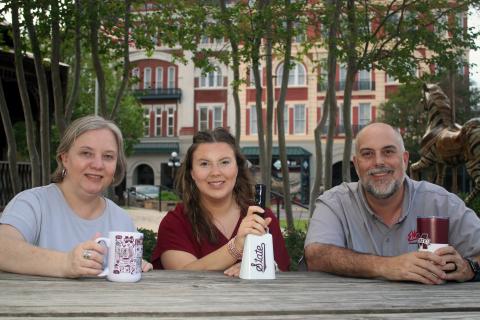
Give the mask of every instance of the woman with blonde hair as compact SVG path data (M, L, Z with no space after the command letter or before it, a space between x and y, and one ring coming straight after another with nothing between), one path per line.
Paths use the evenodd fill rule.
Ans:
M72 278L97 275L102 271L105 248L92 240L101 235L106 237L109 231L136 231L134 224L124 210L102 195L109 186L120 183L124 176L126 163L123 148L123 139L119 128L112 122L97 116L88 116L75 120L67 129L58 147L56 158L58 166L52 177L53 183L24 191L15 196L6 207L0 219L0 270L17 273ZM142 270L146 271L152 268L151 264L144 262Z

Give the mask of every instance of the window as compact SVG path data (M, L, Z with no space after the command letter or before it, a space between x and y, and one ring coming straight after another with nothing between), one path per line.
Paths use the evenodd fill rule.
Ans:
M257 119L256 106L254 105L253 104L250 108L250 134L255 135L258 133L257 129Z
M302 104L298 104L294 106L294 133L297 134L304 134L305 132L305 121L306 123L305 114L305 105Z
M249 84L251 87L255 87L255 82L253 69L252 65L249 69ZM260 79L260 85L262 85L262 68L260 64L258 67Z
M144 75L143 88L146 89L150 89L151 87L151 69L150 67L146 67L144 70Z
M327 68L322 66L320 72L319 87L319 91L326 91L328 87L328 72Z
M213 110L213 128L222 127L223 127L223 120L222 107L220 106L215 106Z
M371 108L370 103L360 103L359 106L359 122L360 128L361 128L367 125L371 120Z
M464 13L462 12L457 12L455 16L456 25L459 30L459 32L463 32L464 30Z
M285 105L284 108L284 115L283 113L284 119L284 133L289 133L289 110L288 105Z
M210 72L206 74L202 74L200 78L200 87L204 88L215 87L222 87L223 85L223 79L221 71L219 68L214 69L216 70Z
M295 35L292 42L300 43L304 42L306 38L305 33L305 28L304 24L298 21L293 23L293 30L295 34Z
M346 76L347 70L346 65L340 65L339 78L339 90L344 90L345 88Z
M174 108L171 107L166 110L168 110L167 117L167 136L174 136Z
M298 86L303 85L305 85L306 81L306 74L305 69L303 65L295 62L293 67L289 72L289 76L288 85ZM281 84L283 74L284 64L282 63L277 69L277 86L280 86Z
M208 108L206 107L201 107L199 110L199 129L200 131L204 131L208 129Z
M398 81L395 77L388 74L386 76L386 81L387 85L389 83L398 83Z
M156 70L156 77L155 88L163 88L163 68L161 67L157 67Z
M433 14L434 16L434 22L433 20L434 25L434 29L437 34L441 36L443 34L447 35L448 25L448 17L446 11L438 10L434 10Z
M138 67L134 67L132 71L132 83L133 81L132 89L134 90L138 90L139 88L140 75L140 71Z
M202 44L206 44L210 43L210 40L208 36L202 35L200 39L200 43Z
M156 107L155 118L155 130L156 136L161 136L162 134L162 108L160 107Z
M370 71L366 70L360 70L359 73L359 84L358 89L361 90L371 90L371 80Z
M171 66L169 67L168 68L168 82L167 87L170 88L175 88L175 67Z
M148 107L144 109L144 137L149 137L150 135L150 130L149 132L150 124L150 108Z

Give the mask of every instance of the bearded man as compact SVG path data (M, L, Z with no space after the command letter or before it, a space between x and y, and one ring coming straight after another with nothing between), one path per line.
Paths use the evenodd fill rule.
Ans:
M467 208L461 199L441 187L425 181L413 181L406 176L409 156L400 133L385 123L373 123L362 129L357 136L355 154L353 160L360 181L353 183L344 183L326 192L317 199L314 213L310 222L305 244L305 257L309 271L322 271L350 277L379 278L400 281L412 281L427 284L439 284L449 280L461 282L480 279L480 220L472 209ZM417 218L430 216L449 217L449 246L438 249L434 252L417 251Z

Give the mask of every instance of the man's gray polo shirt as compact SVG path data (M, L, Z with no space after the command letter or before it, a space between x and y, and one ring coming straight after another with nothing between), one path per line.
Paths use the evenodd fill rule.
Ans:
M383 223L369 208L359 183L344 183L326 192L316 200L316 207L310 223L304 247L312 243L330 244L351 249L357 252L366 253L382 256L395 256L417 250L416 218L432 216L449 217L449 242L463 257L470 257L480 255L480 220L472 209L467 208L462 200L455 195L436 185L425 181L415 181L406 177L405 182L406 190L402 210L402 214L398 222L390 227Z

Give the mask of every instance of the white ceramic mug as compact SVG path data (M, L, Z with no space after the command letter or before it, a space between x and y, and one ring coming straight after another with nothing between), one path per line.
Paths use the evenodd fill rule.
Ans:
M273 251L273 245L272 236L269 232L261 236L250 234L246 236L243 252L243 255L240 272L240 278L245 279L275 279L275 265Z
M102 273L97 276L107 276L107 280L118 282L136 282L141 279L142 267L143 243L143 234L136 232L125 232L113 231L109 233L108 238L101 237L94 240L98 243L104 243L108 248L107 264Z

